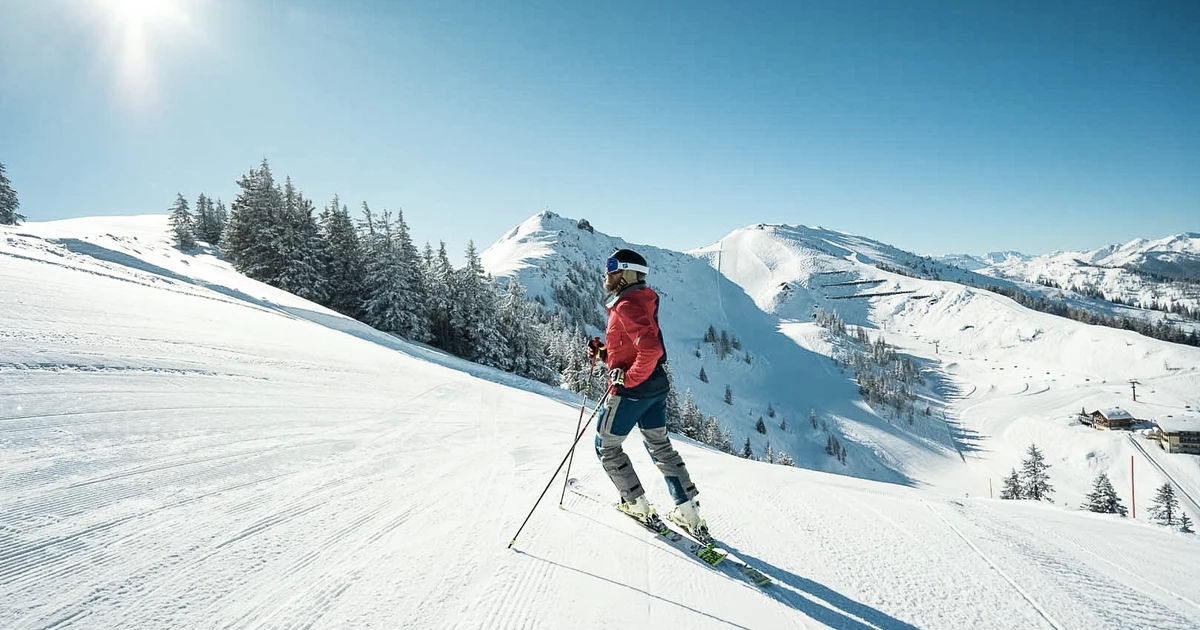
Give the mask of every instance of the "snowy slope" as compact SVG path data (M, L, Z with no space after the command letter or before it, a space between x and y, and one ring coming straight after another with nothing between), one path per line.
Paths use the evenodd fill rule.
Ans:
M245 279L209 255L182 256L165 242L165 216L0 226L0 628L600 628L1192 628L1200 624L1200 541L1147 524L1036 505L946 497L935 492L747 461L683 443L680 447L701 486L709 522L728 546L778 580L765 592L664 546L602 504L568 493L563 511L543 504L511 551L505 546L566 449L579 416L572 398L371 331L311 304ZM580 455L573 475L596 496L610 495L596 460ZM647 474L652 468L644 451L633 448L634 464ZM660 506L668 496L661 484L648 484Z
M937 386L932 391L956 437L954 458L936 457L929 450L891 451L915 480L954 494L987 495L1036 442L1049 456L1060 502L1078 506L1098 472L1106 472L1129 498L1129 460L1131 455L1148 474L1137 477L1137 495L1145 499L1166 479L1155 464L1161 465L1180 489L1200 499L1200 457L1165 454L1155 447L1142 450L1123 433L1096 432L1073 422L1078 410L1122 406L1142 420L1187 415L1200 407L1200 349L1157 341L1129 332L1087 325L1023 308L1003 296L958 284L893 274L876 266L919 268L922 260L871 240L802 226L755 226L736 231L718 243L695 252L716 262L719 249L721 271L781 316L783 329L800 344L819 352L827 352L814 325L802 321L813 306L837 311L849 322L874 328L908 355L925 364ZM1140 402L1130 401L1129 379L1141 379Z

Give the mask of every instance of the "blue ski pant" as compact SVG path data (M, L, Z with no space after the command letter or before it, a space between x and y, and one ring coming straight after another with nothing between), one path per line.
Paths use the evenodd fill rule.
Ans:
M683 503L698 494L684 462L669 440L666 428L666 393L651 398L637 399L611 395L597 422L595 443L596 455L625 502L634 500L645 492L628 456L621 445L635 426L639 427L645 447L665 479L669 491L676 504Z

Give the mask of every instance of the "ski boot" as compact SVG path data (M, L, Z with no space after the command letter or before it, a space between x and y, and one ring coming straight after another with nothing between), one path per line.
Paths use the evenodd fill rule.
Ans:
M649 503L644 494L632 500L627 501L623 500L617 506L619 510L638 521L644 526L657 532L662 532L667 531L667 528L658 515L655 509Z
M701 518L698 512L699 502L692 499L678 505L669 513L668 518L688 532L693 538L702 543L707 544L713 543L713 539L706 525L706 521Z

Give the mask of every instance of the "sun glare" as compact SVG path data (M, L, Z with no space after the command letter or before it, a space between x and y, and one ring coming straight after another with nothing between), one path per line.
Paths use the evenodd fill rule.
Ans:
M170 4L167 0L102 0L112 12L119 23L130 25L137 25L141 26L170 15L171 11Z
M94 7L105 26L106 56L115 63L117 70L116 90L119 100L137 109L150 108L157 99L154 61L163 51L154 49L156 44L169 40L171 29L186 24L187 18L180 5L181 0L93 0Z

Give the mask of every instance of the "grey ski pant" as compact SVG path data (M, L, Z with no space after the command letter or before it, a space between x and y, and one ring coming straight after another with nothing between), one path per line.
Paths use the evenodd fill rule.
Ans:
M652 398L636 399L610 395L607 405L597 422L595 444L597 457L624 500L629 501L643 495L645 491L622 444L634 427L639 427L645 447L665 479L669 492L677 505L694 497L698 492L681 457L671 444L666 429L666 394Z

